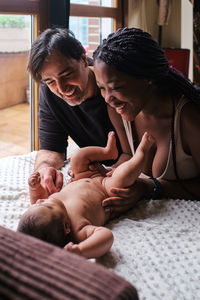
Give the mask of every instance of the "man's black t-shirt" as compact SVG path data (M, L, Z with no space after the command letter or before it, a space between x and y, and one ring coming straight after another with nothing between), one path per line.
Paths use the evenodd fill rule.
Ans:
M40 149L49 150L62 153L66 153L69 135L76 143L79 147L92 146L105 146L107 142L108 132L114 130L107 112L107 105L100 94L94 98L88 99L81 104L76 106L70 106L63 100L52 93L46 85L41 85L39 97L39 131ZM121 153L121 149L119 141L117 136L117 144L120 155ZM108 165L113 163L113 161L108 163L106 164Z

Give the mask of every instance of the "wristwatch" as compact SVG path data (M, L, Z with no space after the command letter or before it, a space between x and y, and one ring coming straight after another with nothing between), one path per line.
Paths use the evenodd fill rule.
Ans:
M155 200L159 200L163 198L163 189L162 184L155 178L151 177L149 178L153 181L154 185L153 191L151 195L151 199Z

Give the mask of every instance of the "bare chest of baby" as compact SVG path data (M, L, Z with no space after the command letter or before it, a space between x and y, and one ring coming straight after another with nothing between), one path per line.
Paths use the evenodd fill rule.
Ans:
M102 184L103 177L97 177L93 178L88 178L80 179L69 184L63 188L59 194L59 197L63 202L66 205L68 213L71 219L76 219L78 222L78 217L81 221L82 218L88 220L92 224L98 226L104 225L107 222L106 217L104 210L102 206L102 200L108 196Z

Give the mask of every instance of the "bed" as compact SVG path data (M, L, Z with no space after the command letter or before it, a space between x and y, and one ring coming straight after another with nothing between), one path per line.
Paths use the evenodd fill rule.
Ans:
M160 299L165 300L196 300L200 298L200 202L196 201L192 201L164 199L165 200L143 200L133 209L119 218L113 220L106 225L111 229L114 235L114 243L110 251L105 255L99 259L90 261L101 265L123 278L134 286L137 290L140 300L156 300ZM13 231L16 230L19 219L22 214L29 206L29 200L27 180L30 174L33 170L36 152L32 152L25 155L8 157L0 159L0 225ZM69 178L67 174L68 164L62 168L65 180L64 185Z

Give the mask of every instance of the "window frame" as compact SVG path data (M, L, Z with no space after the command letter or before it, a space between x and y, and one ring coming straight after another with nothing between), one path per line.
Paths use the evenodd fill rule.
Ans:
M88 17L107 18L113 18L114 20L114 26L113 31L115 31L119 28L128 26L128 0L115 0L114 3L115 3L115 7L109 7L99 6L80 4L70 4L70 16L75 17Z
M49 14L50 10L50 4L49 0L15 0L15 2L13 5L13 0L0 0L0 14L10 14L31 15L33 18L32 39L35 40L39 34L41 32L49 26L49 22L50 16ZM39 150L38 123L39 125L38 112L38 105L39 89L39 85L31 79L32 98L31 101L31 141L31 151L35 150Z

